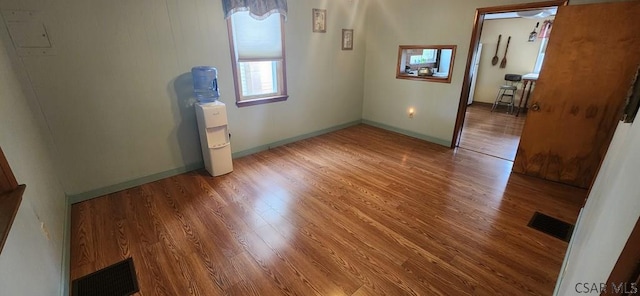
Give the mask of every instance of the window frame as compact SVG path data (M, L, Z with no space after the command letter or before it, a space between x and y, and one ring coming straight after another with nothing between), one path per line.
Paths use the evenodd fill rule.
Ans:
M262 104L284 101L288 99L286 72L286 60L285 37L284 23L285 19L283 15L279 14L280 18L281 41L282 55L282 59L245 59L241 62L272 61L280 64L281 71L276 71L277 85L282 88L281 94L272 95L272 94L247 97L242 96L241 79L239 67L239 62L236 53L236 46L234 40L234 35L231 21L231 17L227 17L227 27L230 49L236 99L236 105L239 107L244 107Z

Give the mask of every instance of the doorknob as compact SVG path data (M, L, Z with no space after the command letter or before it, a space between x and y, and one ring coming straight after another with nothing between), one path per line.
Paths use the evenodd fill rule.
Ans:
M538 103L537 102L535 103L529 108L533 111L539 111L540 109L540 107Z

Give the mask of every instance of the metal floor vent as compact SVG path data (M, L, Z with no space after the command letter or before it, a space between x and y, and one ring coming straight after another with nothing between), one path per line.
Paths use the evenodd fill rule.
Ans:
M131 257L127 259L77 279L72 282L72 296L129 296L139 291L133 260Z
M550 235L560 239L564 241L569 242L574 228L574 225L557 219L541 213L537 212L536 211L529 223L528 226Z

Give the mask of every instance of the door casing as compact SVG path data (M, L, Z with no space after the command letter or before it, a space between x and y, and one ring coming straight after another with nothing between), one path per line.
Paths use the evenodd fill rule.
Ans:
M467 100L469 95L471 84L471 79L475 79L472 75L471 71L473 59L477 52L480 41L480 36L485 15L491 13L514 12L554 6L567 6L570 0L554 0L552 1L546 1L530 3L509 5L482 8L478 8L476 11L468 55L465 69L465 73L460 98L456 121L451 143L451 148L458 147L467 109Z

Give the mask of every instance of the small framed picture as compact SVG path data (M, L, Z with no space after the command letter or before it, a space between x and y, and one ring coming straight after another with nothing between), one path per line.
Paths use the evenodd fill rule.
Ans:
M326 32L326 13L327 13L325 9L313 9L312 14L312 24L313 32L327 33Z
M342 50L352 50L353 48L353 37L354 32L353 29L342 29Z

